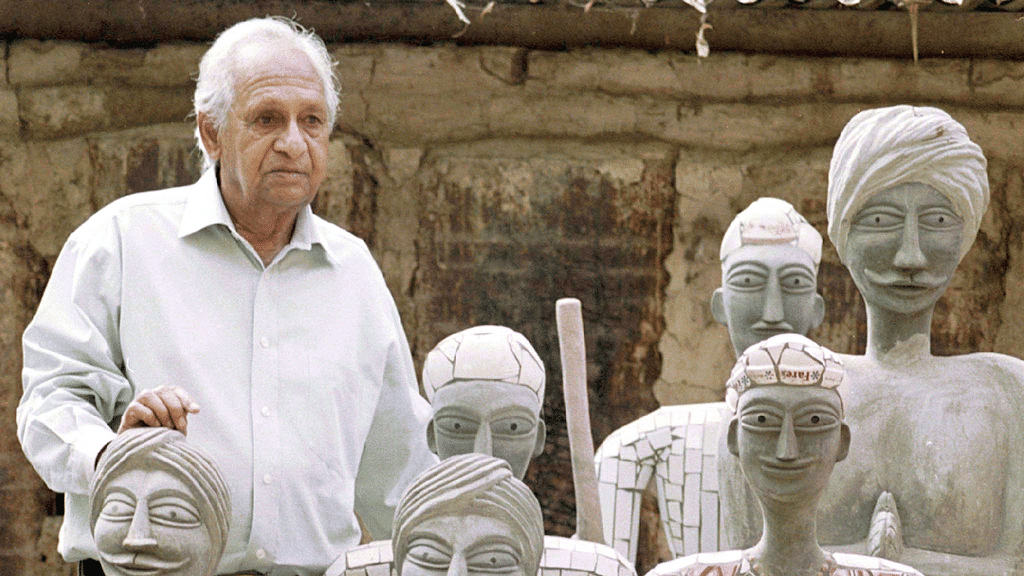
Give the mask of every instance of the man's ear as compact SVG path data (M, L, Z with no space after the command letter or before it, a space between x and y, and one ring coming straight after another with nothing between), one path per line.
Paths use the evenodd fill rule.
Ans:
M533 453L533 457L539 456L543 451L546 439L546 426L543 419L539 419L537 423L537 433L535 445Z
M727 443L729 452L735 456L739 457L738 440L738 428L739 422L738 417L733 417L729 424L727 435Z
M813 313L812 322L809 329L817 328L823 322L825 311L824 299L820 294L816 293L814 294Z
M205 113L199 112L196 118L198 132L204 148L211 160L215 162L220 159L221 151L219 137L219 133L215 126L213 118Z
M436 454L438 453L433 419L427 423L426 434L428 447L431 452Z
M839 449L837 455L836 462L839 462L845 459L848 455L851 439L851 435L849 427L846 423L841 423L841 436Z
M720 324L724 326L728 326L728 320L724 305L724 297L722 288L718 288L713 293L711 303L712 314L715 320Z

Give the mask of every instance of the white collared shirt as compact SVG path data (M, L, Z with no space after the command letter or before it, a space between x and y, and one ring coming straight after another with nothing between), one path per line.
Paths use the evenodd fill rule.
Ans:
M336 556L359 541L358 513L375 538L388 538L394 508L406 484L437 459L427 448L425 428L430 418L430 406L419 396L414 367L398 314L379 268L361 240L305 210L298 217L291 241L266 268L253 248L235 231L211 169L194 185L124 197L99 211L72 234L59 256L35 316L24 334L23 398L17 412L18 435L27 456L50 488L67 495L59 550L68 562L97 555L88 527L88 494L97 452L113 437L122 413L137 393L161 385L180 385L196 399L202 411L189 417L188 439L215 457L230 487L233 511L228 542L218 573L252 570L280 575L322 573Z

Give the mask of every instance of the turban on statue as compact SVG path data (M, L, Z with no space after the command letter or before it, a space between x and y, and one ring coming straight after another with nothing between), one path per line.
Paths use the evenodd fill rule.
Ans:
M161 427L144 427L129 429L118 434L108 445L98 463L91 486L90 508L90 529L94 530L103 506L107 485L123 473L134 469L145 470L164 470L170 472L191 488L200 510L200 516L209 531L217 559L222 555L226 544L231 514L230 494L226 484L213 459L200 449L188 443L181 432Z
M947 197L964 223L960 257L964 256L973 243L989 201L989 189L986 160L980 147L970 140L965 128L945 112L936 108L901 105L863 111L854 116L844 128L835 146L830 164L827 208L829 236L845 264L847 238L851 223L867 200L878 193L901 184L918 183L929 186Z
M530 575L537 572L543 549L543 517L537 498L524 483L515 477L507 461L482 454L470 453L449 457L420 474L407 488L396 510L393 526L392 542L395 568L399 573L409 546L410 535L419 524L432 518L475 514L498 518L509 526L523 546L524 573Z
M777 385L800 386L813 386L835 390L845 378L845 369L840 359L830 350L799 334L778 334L747 348L739 357L726 384L726 402L732 412L736 412L740 396L752 387Z
M776 198L764 197L756 200L734 218L723 237L720 249L720 258L724 265L729 254L745 245L771 245L792 244L811 256L816 271L821 259L822 237L790 203Z

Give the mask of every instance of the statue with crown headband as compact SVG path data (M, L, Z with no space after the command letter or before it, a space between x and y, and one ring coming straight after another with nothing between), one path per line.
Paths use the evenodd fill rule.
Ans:
M647 576L854 576L920 576L919 572L909 566L870 556L825 552L816 540L816 508L835 466L845 458L851 445L851 432L844 420L843 402L837 390L844 378L844 367L835 354L798 334L781 334L750 346L738 359L727 384L728 425L726 434L729 457L738 461L759 506L763 522L762 537L749 549L697 554L659 564Z
M930 345L932 314L961 260L973 244L989 200L987 162L979 146L970 140L964 127L940 109L900 106L861 111L847 124L835 146L829 173L828 234L867 306L866 355L841 355L848 377L840 388L847 405L847 421L856 439L845 465L836 471L819 508L819 537L834 548L878 555L910 563L929 575L1010 574L1020 566L1024 535L1024 481L1024 361L994 352L933 357ZM723 486L723 508L732 545L755 540L753 510L728 508L744 500Z
M718 493L722 464L717 462L721 423L727 411L724 402L666 406L616 430L605 439L595 457L599 480L606 541L635 562L637 553L641 498L652 477L657 491L660 519L671 556L721 550ZM721 241L722 286L713 293L710 306L715 319L727 328L736 354L764 339L780 333L806 333L822 323L825 303L817 291L817 276L823 238L788 201L767 197L756 200L734 218ZM731 460L724 463L726 472L739 482L744 482L737 466Z

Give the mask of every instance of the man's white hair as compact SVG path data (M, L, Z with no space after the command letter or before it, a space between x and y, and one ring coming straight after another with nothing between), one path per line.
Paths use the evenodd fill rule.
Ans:
M243 47L258 43L281 43L290 44L307 55L322 83L328 116L328 125L333 127L339 100L340 83L335 71L336 64L330 55L323 41L311 30L286 17L271 16L263 18L254 18L236 24L222 32L201 59L194 98L194 114L202 113L213 119L214 127L219 131L224 125L234 101L236 84L238 80L235 60ZM195 136L204 157L204 170L212 166L213 162L204 146L197 126Z

